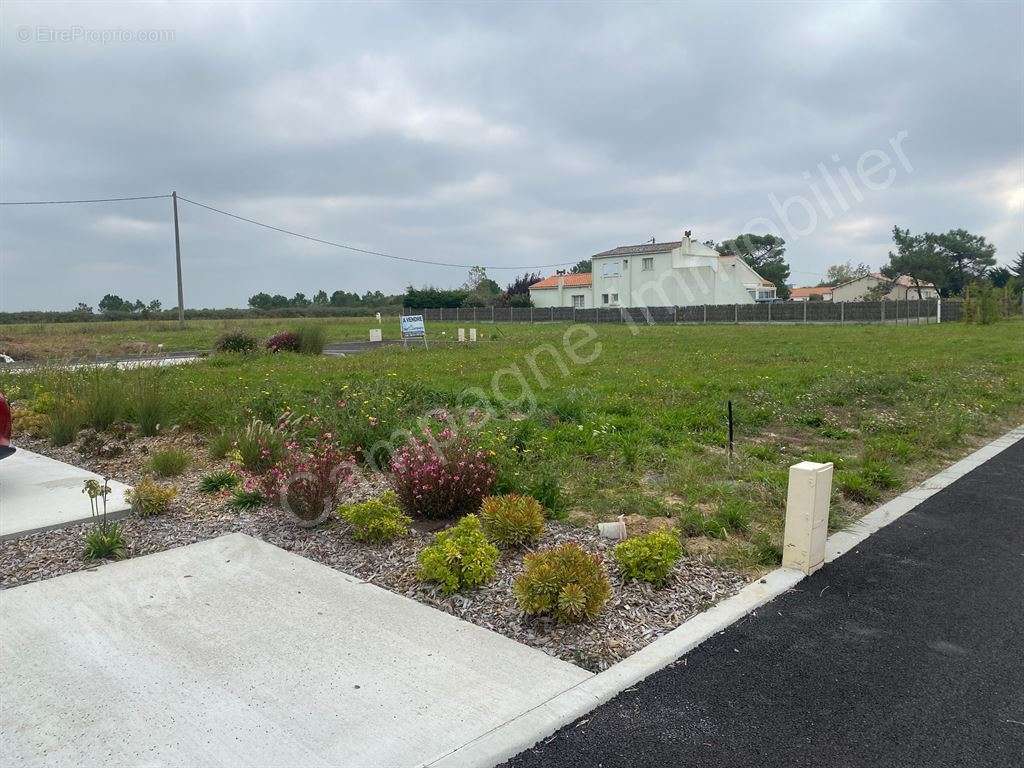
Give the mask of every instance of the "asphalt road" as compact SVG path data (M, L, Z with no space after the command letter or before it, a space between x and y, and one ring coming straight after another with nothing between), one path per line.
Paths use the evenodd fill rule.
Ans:
M506 764L510 768L611 768L617 766L814 767L1024 767L1024 441L1019 441L790 591L638 685Z

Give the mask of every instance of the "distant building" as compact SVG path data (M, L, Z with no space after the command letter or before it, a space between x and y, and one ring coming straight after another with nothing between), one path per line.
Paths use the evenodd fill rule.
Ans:
M688 230L680 241L623 246L591 256L592 273L588 275L557 274L531 286L530 293L534 306L591 308L662 306L685 306L723 304L748 304L776 299L776 285L758 275L742 258L720 255L712 246L695 241Z
M789 299L792 301L804 301L817 300L811 298L818 295L822 301L832 301L832 286L814 286L812 287L800 287L790 289L790 294Z
M561 273L547 278L530 286L530 294L534 307L574 307L580 309L593 307L592 275L590 273L572 274Z
M884 283L891 284L891 288L884 298L888 300L933 299L938 297L938 292L933 284L922 282L920 286L920 294L913 278L902 274L893 281L878 273L871 273L835 286L832 290L832 300L848 302L865 300L872 289Z

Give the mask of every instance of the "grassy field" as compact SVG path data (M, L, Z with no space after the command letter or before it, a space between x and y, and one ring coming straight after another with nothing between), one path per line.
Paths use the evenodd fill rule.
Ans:
M755 326L647 327L598 326L591 330L559 324L485 326L487 341L473 346L436 344L430 350L390 348L343 359L292 355L219 356L171 369L112 372L45 370L28 375L0 374L0 386L27 408L45 413L68 396L87 408L91 392L114 389L123 407L118 417L135 420L138 401L158 390L163 425L177 424L212 435L239 427L252 417L275 419L284 412L319 414L340 443L361 448L391 441L395 430L412 429L429 414L472 424L500 462L506 487L530 488L554 481L561 488L561 511L568 519L589 523L623 514L675 518L690 538L690 546L740 567L763 568L778 558L789 464L806 459L836 463L832 526L837 527L928 474L982 440L1024 421L1024 322L1012 321L989 326L954 324L919 326ZM166 346L204 346L233 322L190 323L187 331L156 328ZM372 320L328 321L328 339L363 338ZM736 413L736 457L730 462L727 452L726 402L731 399ZM117 340L119 328L108 328L94 338ZM265 321L262 332L278 329L288 321ZM130 323L131 334L146 334L145 323ZM436 338L450 327L432 326Z
M262 340L279 331L292 328L304 321L285 318L261 319L188 320L182 329L176 321L152 320L99 321L94 322L0 325L0 351L18 360L62 360L139 354L143 352L155 352L161 343L165 352L188 350L210 350L220 336L230 331L244 331ZM327 341L367 340L369 328L378 327L374 318L336 318L314 321L327 329ZM397 317L384 318L383 326L386 338L399 336Z

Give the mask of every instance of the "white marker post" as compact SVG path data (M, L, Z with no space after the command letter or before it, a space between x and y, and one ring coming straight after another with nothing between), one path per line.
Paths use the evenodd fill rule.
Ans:
M458 342L463 343L466 341L466 333L465 328L460 327L457 331L458 338Z
M469 328L469 342L477 342L477 328Z
M823 567L825 557L833 467L832 463L823 464L811 462L801 462L790 467L786 512L782 567L796 569L808 575Z

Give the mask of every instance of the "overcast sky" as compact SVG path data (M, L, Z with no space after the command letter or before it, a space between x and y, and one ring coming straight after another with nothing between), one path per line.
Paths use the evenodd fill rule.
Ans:
M178 193L238 214L363 248L419 259L482 265L504 286L514 272L492 268L572 262L617 245L678 239L683 229L719 242L749 228L785 236L795 284L814 284L828 264L850 260L884 264L894 225L933 231L962 227L989 237L1005 264L1024 246L1022 3L841 3L520 4L75 4L3 2L0 36L1 200L38 200ZM95 305L105 292L175 304L173 235L169 199L106 204L0 208L0 309L71 308L80 300ZM182 203L180 220L187 306L244 306L252 292L403 290L409 283L451 286L463 282L466 270L390 261L291 238Z

